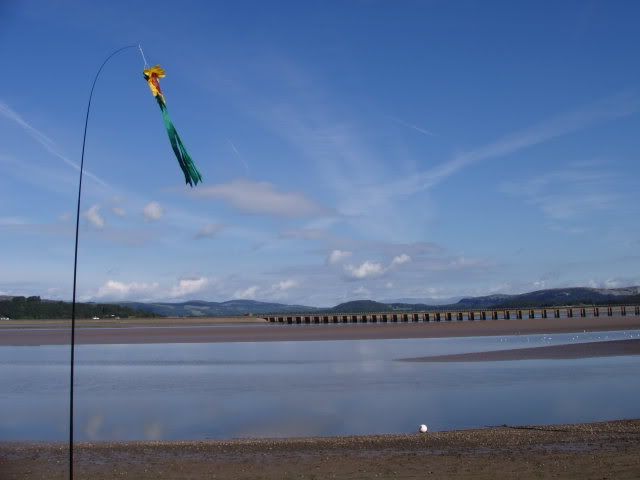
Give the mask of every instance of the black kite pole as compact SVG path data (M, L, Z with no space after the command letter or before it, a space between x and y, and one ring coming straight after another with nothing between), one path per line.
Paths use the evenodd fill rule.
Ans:
M70 386L69 409L69 479L73 480L73 470L74 416L74 371L75 349L75 324L76 296L78 252L79 227L81 204L81 198L83 174L84 157L88 123L92 98L93 94L99 75L108 61L117 54L126 49L140 47L137 45L127 45L116 50L109 55L104 61L98 70L93 81L89 97L86 113L83 138L79 177L76 218L74 258L73 281L72 309L71 316L71 343L70 366Z

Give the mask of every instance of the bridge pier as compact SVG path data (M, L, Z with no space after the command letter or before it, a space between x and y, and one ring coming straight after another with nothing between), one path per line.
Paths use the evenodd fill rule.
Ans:
M562 307L492 310L457 310L429 312L404 312L392 311L387 313L365 314L316 315L312 314L292 314L284 316L263 316L264 320L270 323L289 324L332 324L385 323L410 323L450 321L464 321L487 320L488 314L493 321L501 318L508 320L513 318L522 319L548 318L552 316L557 319L563 318L563 311L567 318L579 317L583 318L592 317L599 317L601 312L599 306L586 307L582 306L576 307L564 306ZM614 305L604 307L602 314L611 317L615 315L625 316L630 315L640 316L640 305Z

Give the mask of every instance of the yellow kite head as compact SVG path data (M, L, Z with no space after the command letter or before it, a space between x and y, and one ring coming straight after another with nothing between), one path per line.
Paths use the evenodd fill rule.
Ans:
M164 69L158 65L146 69L143 71L144 77L147 81L152 92L154 96L162 95L162 93L158 79L166 76Z

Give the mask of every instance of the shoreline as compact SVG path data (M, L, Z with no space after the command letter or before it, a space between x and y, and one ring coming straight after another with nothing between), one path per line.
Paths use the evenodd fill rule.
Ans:
M528 319L459 321L420 323L296 325L284 325L263 323L242 325L212 323L202 320L196 324L167 324L166 320L159 324L151 318L145 323L128 324L96 323L85 327L81 321L76 329L76 344L212 343L233 342L316 341L341 340L405 339L544 334L630 330L640 329L640 316L627 316L545 319ZM64 325L47 325L39 327L27 326L18 329L14 323L0 326L0 346L67 345L70 340L69 321Z
M147 479L166 478L185 479L208 478L270 479L293 478L443 478L513 478L530 479L551 476L566 478L638 478L640 474L640 420L615 421L567 425L500 427L421 434L310 438L211 441L78 443L75 449L75 478L101 480L114 478ZM68 451L65 444L45 443L0 443L0 473L3 479L66 479Z

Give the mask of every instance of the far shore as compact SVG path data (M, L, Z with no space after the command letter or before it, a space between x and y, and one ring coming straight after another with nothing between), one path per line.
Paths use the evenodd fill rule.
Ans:
M640 329L640 315L616 316L505 320L450 321L423 323L411 323L296 325L271 324L258 317L235 317L239 319L251 319L251 323L228 322L221 319L197 318L172 319L164 318L108 320L81 320L77 322L76 339L77 344L133 344L156 343L209 343L232 342L301 341L396 339L523 335L626 330ZM0 346L64 345L70 342L70 321L27 321L0 322Z
M544 478L600 479L640 479L640 419L574 425L514 426L420 434L314 438L235 440L226 441L120 442L80 443L75 448L74 479L103 480L117 478L136 480L222 478L227 479L369 479L405 479L428 478L447 479L470 478L485 480L497 478L517 478L525 480ZM30 480L34 479L62 480L68 478L68 450L65 444L21 443L0 443L0 477L4 480Z
M235 316L233 317L144 317L81 319L76 319L76 326L84 328L119 327L148 326L168 326L185 325L189 326L200 325L223 325L267 324L267 322L264 318L257 316ZM40 328L44 326L53 327L69 327L71 319L13 319L6 321L0 321L0 330L3 328Z

